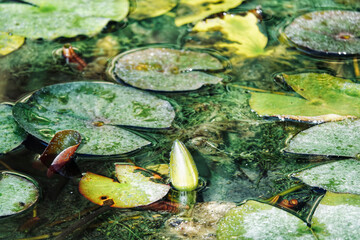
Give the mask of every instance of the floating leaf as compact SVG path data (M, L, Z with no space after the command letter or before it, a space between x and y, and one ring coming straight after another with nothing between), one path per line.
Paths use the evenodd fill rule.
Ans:
M268 38L260 30L258 24L259 20L253 13L249 12L244 16L232 14L225 14L220 17L209 18L204 21L199 22L194 26L193 31L202 32L216 31L220 31L224 36L224 41L217 41L213 47L220 48L225 48L230 52L248 57L255 57L259 55L269 54L272 52L264 50L267 44Z
M217 239L275 239L315 239L304 221L297 217L285 211L273 206L255 201L250 200L238 207L232 209L218 222Z
M359 221L360 209L360 196L351 194L338 194L330 192L326 192L325 196L320 202L315 211L312 217L312 221L311 226L315 233L318 237L318 239L357 239L360 235Z
M317 11L308 13L298 17L288 26L284 30L285 35L298 47L307 51L311 51L316 54L339 55L350 55L359 54L360 45L360 41L358 37L360 34L360 30L358 26L360 25L360 13L355 11L328 10L330 11Z
M0 31L9 32L18 35L34 39L40 38L49 39L54 39L61 36L66 37L72 37L83 34L91 36L100 32L110 20L115 21L120 21L127 16L129 9L129 5L128 0L94 0L90 1L84 0L63 0L59 1L47 0L29 0L25 1L34 5L27 4L13 3L0 4Z
M38 159L48 168L47 176L50 177L56 172L64 176L76 176L81 174L76 164L71 160L81 142L81 135L77 131L71 130L64 130L56 133L44 151Z
M115 202L111 207L124 208L130 208L149 204L159 200L165 196L170 189L170 185L159 183L163 179L158 175L139 167L131 165L115 164L116 172L116 176L119 182L107 177L102 176L89 172L84 175L80 181L79 186L79 190L82 195L95 204L102 205L104 201L111 199Z
M39 190L36 181L24 175L17 173L5 171L0 172L0 218L22 212L34 205L37 201L39 197Z
M303 97L288 96L270 93L265 93L251 92L250 107L261 116L273 117L277 117L281 119L288 119L316 123L341 120L348 118L356 118L360 116L360 85L345 79L339 78L323 73L303 73L291 75L282 74L286 83L292 87L297 93Z
M136 0L136 7L134 11L130 13L129 17L138 20L140 20L148 18L156 17L166 13L176 6L178 2L178 0L159 0L155 1L151 0Z
M4 104L0 104L0 134L2 138L0 142L0 154L9 152L10 151L19 146L24 140L26 136L26 134L23 129L21 129L14 119L12 115L12 106L10 105Z
M4 32L0 32L0 56L3 56L8 54L16 50L24 44L25 38L21 36L14 35Z
M129 131L118 126L132 126L150 128L166 128L170 126L175 114L173 109L169 103L145 92L132 88L109 83L93 82L72 82L45 87L37 91L22 102L18 102L14 107L13 112L14 116L20 125L28 132L43 141L49 142L56 132L67 129L72 129L77 131L83 136L83 141L77 153L95 155L112 155L130 152L149 144L147 140Z
M351 159L349 160L343 160L325 164L301 171L297 173L292 174L292 177L298 178L306 184L312 186L318 187L332 192L360 194L360 180L358 176L360 176L360 161Z
M305 154L310 154L331 156L335 156L356 157L360 152L360 136L357 134L360 130L360 120L344 120L346 121L324 123L320 125L314 126L299 133L291 140L285 151L294 153ZM355 107L355 104L351 106Z
M123 53L113 59L112 66L108 69L114 79L119 78L129 84L138 88L161 91L177 91L194 90L199 88L205 84L217 84L223 79L197 70L220 70L224 67L218 59L207 53L184 50L178 50L167 48L142 48L144 49L133 50Z
M177 16L175 20L175 25L180 26L189 23L193 23L197 21L201 20L213 14L221 12L227 11L232 8L234 8L241 4L244 0L180 0L180 3L177 9Z

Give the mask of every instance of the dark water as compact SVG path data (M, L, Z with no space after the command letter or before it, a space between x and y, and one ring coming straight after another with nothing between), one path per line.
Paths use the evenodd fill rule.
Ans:
M292 1L257 0L243 3L231 12L242 12L261 6L264 15L263 28L269 38L267 48L281 49L281 53L251 58L234 58L221 53L230 63L224 74L225 78L222 84L207 86L195 91L178 93L152 93L162 98L168 100L176 110L176 118L170 130L142 132L153 140L153 145L129 156L113 159L78 159L79 167L85 171L111 176L114 162L129 159L137 165L145 167L153 164L168 163L172 141L177 138L183 141L191 152L197 164L201 177L206 180L207 186L198 196L198 202L221 201L239 203L247 199L267 199L299 184L287 176L292 172L329 159L322 157L295 156L281 152L285 146L286 140L300 131L309 127L307 123L277 121L272 119L262 119L252 112L248 104L249 95L246 89L255 88L271 91L288 91L287 87L274 82L273 75L280 72L295 72L324 70L339 76L357 81L352 61L317 58L302 53L284 43L279 41L279 31L291 18L305 12L322 9L349 9L356 10L360 5L357 1L346 0ZM47 85L71 81L96 80L112 81L107 78L103 59L98 55L99 42L110 36L113 41L111 49L117 53L155 43L180 47L201 47L202 43L189 33L189 26L176 27L173 22L173 17L168 14L158 17L140 21L130 20L125 24L111 24L101 33L92 38L82 37L71 39L58 39L54 41L36 40L26 40L26 44L18 50L0 59L0 100L4 102L15 102L23 96ZM19 217L2 220L0 228L0 238L9 239L29 238L41 235L44 239L67 229L75 224L85 210L94 206L78 193L77 180L64 181L59 177L50 180L32 166L32 161L43 150L45 146L30 136L19 149L3 156L0 159L14 169L32 176L40 183L43 195L36 208L40 220L35 226L15 233L31 216L32 212ZM186 238L203 239L195 234L186 236L168 230L165 223L172 215L168 213L132 210L127 211L113 210L105 213L77 233L68 235L69 239L173 239ZM76 47L90 66L82 72L67 66L53 55L53 51L60 48L68 41ZM296 213L304 219L319 193L310 188L304 187L297 191L290 193L289 197L300 199L304 204ZM0 169L6 169L1 164Z

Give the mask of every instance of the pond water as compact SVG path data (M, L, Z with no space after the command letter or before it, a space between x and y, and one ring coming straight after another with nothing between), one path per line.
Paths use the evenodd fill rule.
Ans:
M113 209L83 223L75 229L70 229L84 216L95 210L96 206L81 195L78 190L79 179L74 178L69 180L57 175L48 179L45 172L34 165L34 161L45 148L45 144L29 135L22 145L16 149L0 156L0 170L15 170L28 175L38 181L42 191L42 196L35 208L20 216L1 219L0 239L51 239L63 232L69 231L65 239L216 239L216 222L224 215L225 211L248 199L268 200L277 195L287 199L297 199L301 204L290 212L303 219L307 219L319 197L325 194L323 190L304 185L288 176L293 172L335 159L325 156L291 154L283 151L292 136L312 126L315 122L293 121L284 121L283 117L262 118L249 107L250 92L285 93L293 96L297 94L283 80L278 73L326 72L335 76L348 79L356 83L360 75L356 58L338 58L314 55L294 47L283 36L283 30L294 18L308 12L328 9L357 10L360 6L357 0L302 0L249 0L230 10L234 14L244 16L247 11L258 8L257 15L262 15L262 21L258 20L257 28L248 31L250 42L265 38L265 46L261 49L245 51L221 47L216 43L225 43L221 31L214 31L209 34L192 31L194 25L188 24L176 26L175 22L177 7L157 17L140 20L128 18L120 22L111 22L99 33L91 38L83 35L71 38L60 37L53 40L29 39L17 50L0 58L0 101L13 103L45 86L76 81L102 81L115 82L106 71L114 55L138 48L152 46L179 49L196 49L201 52L208 52L220 59L225 68L223 71L208 71L213 74L224 79L220 83L203 86L196 90L171 92L148 91L153 95L170 103L175 111L175 118L169 128L148 130L137 127L127 128L150 141L151 145L134 152L113 157L78 156L76 160L81 172L88 171L106 176L113 176L115 162L131 162L143 168L159 164L168 164L173 140L178 139L184 142L194 158L201 178L207 184L197 195L198 206L192 214L197 214L195 223L188 217L188 224L181 225L183 219L174 218L174 214L162 211L150 211L138 209ZM76 64L67 65L59 50L67 43L71 43L80 57L88 64L85 68L79 70ZM209 208L220 208L219 213L208 216ZM118 79L117 84L128 85ZM339 36L347 39L347 34ZM31 220L36 215L33 226Z

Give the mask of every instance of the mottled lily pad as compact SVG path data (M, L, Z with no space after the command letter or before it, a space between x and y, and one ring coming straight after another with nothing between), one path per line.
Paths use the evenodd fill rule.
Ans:
M36 181L24 175L12 172L4 171L0 173L0 218L20 213L33 206L37 201L40 195L38 187Z
M194 26L192 30L196 32L213 32L218 31L223 34L223 41L217 41L214 46L215 48L225 49L229 52L248 57L255 57L259 55L263 55L270 54L272 51L266 51L265 49L268 40L267 36L262 33L259 28L259 20L253 13L249 12L244 16L232 14L225 14L220 17L209 18L204 21L199 22Z
M0 133L1 137L0 146L0 154L6 153L12 150L20 145L24 140L26 136L26 134L24 130L17 124L12 115L12 106L10 105L4 104L0 104Z
M161 183L162 178L158 175L139 167L131 165L115 164L116 171L116 175L118 182L111 178L106 177L89 172L84 175L80 181L79 186L79 190L82 195L92 202L99 205L103 205L104 201L112 199L114 203L111 207L122 208L131 208L139 206L147 205L159 200L165 196L170 189L169 185Z
M299 179L308 185L325 189L332 192L360 194L360 180L358 176L360 176L360 161L352 159L348 160L343 160L325 164L307 169L293 174L291 176Z
M175 20L175 25L180 26L189 23L193 23L197 21L201 20L213 14L220 12L228 11L229 9L234 8L241 4L244 0L181 0L177 9L177 16Z
M299 133L291 140L285 151L293 153L333 156L356 157L360 152L360 136L357 134L360 130L360 120L345 120L345 121L326 123L320 125L314 126Z
M13 35L10 34L5 32L0 32L0 56L3 56L8 54L16 50L24 44L25 38L21 36Z
M161 100L151 94L132 88L109 83L93 82L72 82L45 87L35 92L28 98L14 106L13 113L15 118L22 127L28 132L43 141L49 142L56 132L67 129L77 130L81 135L83 139L77 153L96 155L113 155L127 153L149 144L150 142L132 132L124 129L118 126L131 126L149 128L166 128L170 126L175 114L173 108L167 101Z
M94 0L90 1L84 0L63 0L59 1L47 0L27 0L26 2L33 4L7 3L0 4L0 31L8 32L14 34L34 39L40 38L49 39L54 39L61 36L66 37L73 37L79 35L86 35L91 36L100 32L110 20L115 21L120 21L127 16L129 9L129 4L128 0Z
M266 204L251 200L248 200L247 202L238 207L232 209L218 222L217 239L223 240L234 239L315 239L306 223L299 218L285 211L271 205Z
M341 194L333 193L328 191L320 202L315 211L312 217L312 221L311 226L314 232L318 237L318 239L357 239L360 235L359 221L360 209L360 195L350 194Z
M329 10L327 11L318 11L305 14L298 17L289 25L285 28L284 33L290 40L293 43L300 48L316 54L322 54L338 56L341 55L358 55L360 47L360 38L359 40L360 31L359 27L360 23L360 12L352 11Z
M155 1L151 0L136 0L136 5L135 10L130 13L129 17L138 20L160 16L160 15L164 14L169 11L177 5L178 1L179 0L159 0Z
M250 101L249 102L251 107L258 115L268 117L277 117L281 119L288 119L313 123L342 120L348 118L356 118L360 116L360 84L354 83L348 80L332 76L325 73L303 73L290 75L283 74L284 79L288 85L302 97L290 96L282 94L252 92Z
M179 91L194 90L199 88L205 84L215 84L220 82L222 78L211 75L202 71L211 70L220 70L224 67L219 60L208 53L185 50L178 50L167 48L141 48L143 49L132 50L121 54L114 58L110 68L108 70L114 79L120 79L129 84L138 88L150 90L163 91Z

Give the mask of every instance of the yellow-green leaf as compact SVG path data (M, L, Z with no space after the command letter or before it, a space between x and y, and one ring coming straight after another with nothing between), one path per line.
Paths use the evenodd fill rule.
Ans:
M234 8L241 4L244 0L181 0L179 6L177 10L177 16L175 20L175 25L180 26L189 23L193 23L197 21L201 20L213 14L220 12L228 11L229 9Z
M16 50L22 46L25 40L25 38L21 36L13 35L10 34L5 32L0 32L0 56L3 56L8 54Z
M136 0L136 6L134 11L130 13L129 17L138 20L140 20L148 18L156 17L166 13L176 6L178 1L179 0L155 0L157 1L149 0Z
M277 117L281 119L288 119L316 123L342 120L348 118L355 118L360 117L360 85L349 80L336 77L323 73L304 73L300 74L289 75L283 74L284 79L288 85L292 87L301 97L281 95L280 94L251 92L250 106L258 115L268 117Z
M266 51L265 48L267 44L268 38L260 31L258 23L259 23L259 19L252 13L248 12L245 16L236 15L232 14L227 14L220 18L220 17L206 19L205 21L199 22L194 26L193 31L201 32L220 31L223 35L224 41L220 41L215 43L214 47L219 48L226 48L230 52L248 57L255 57L259 55L270 54L272 51Z

